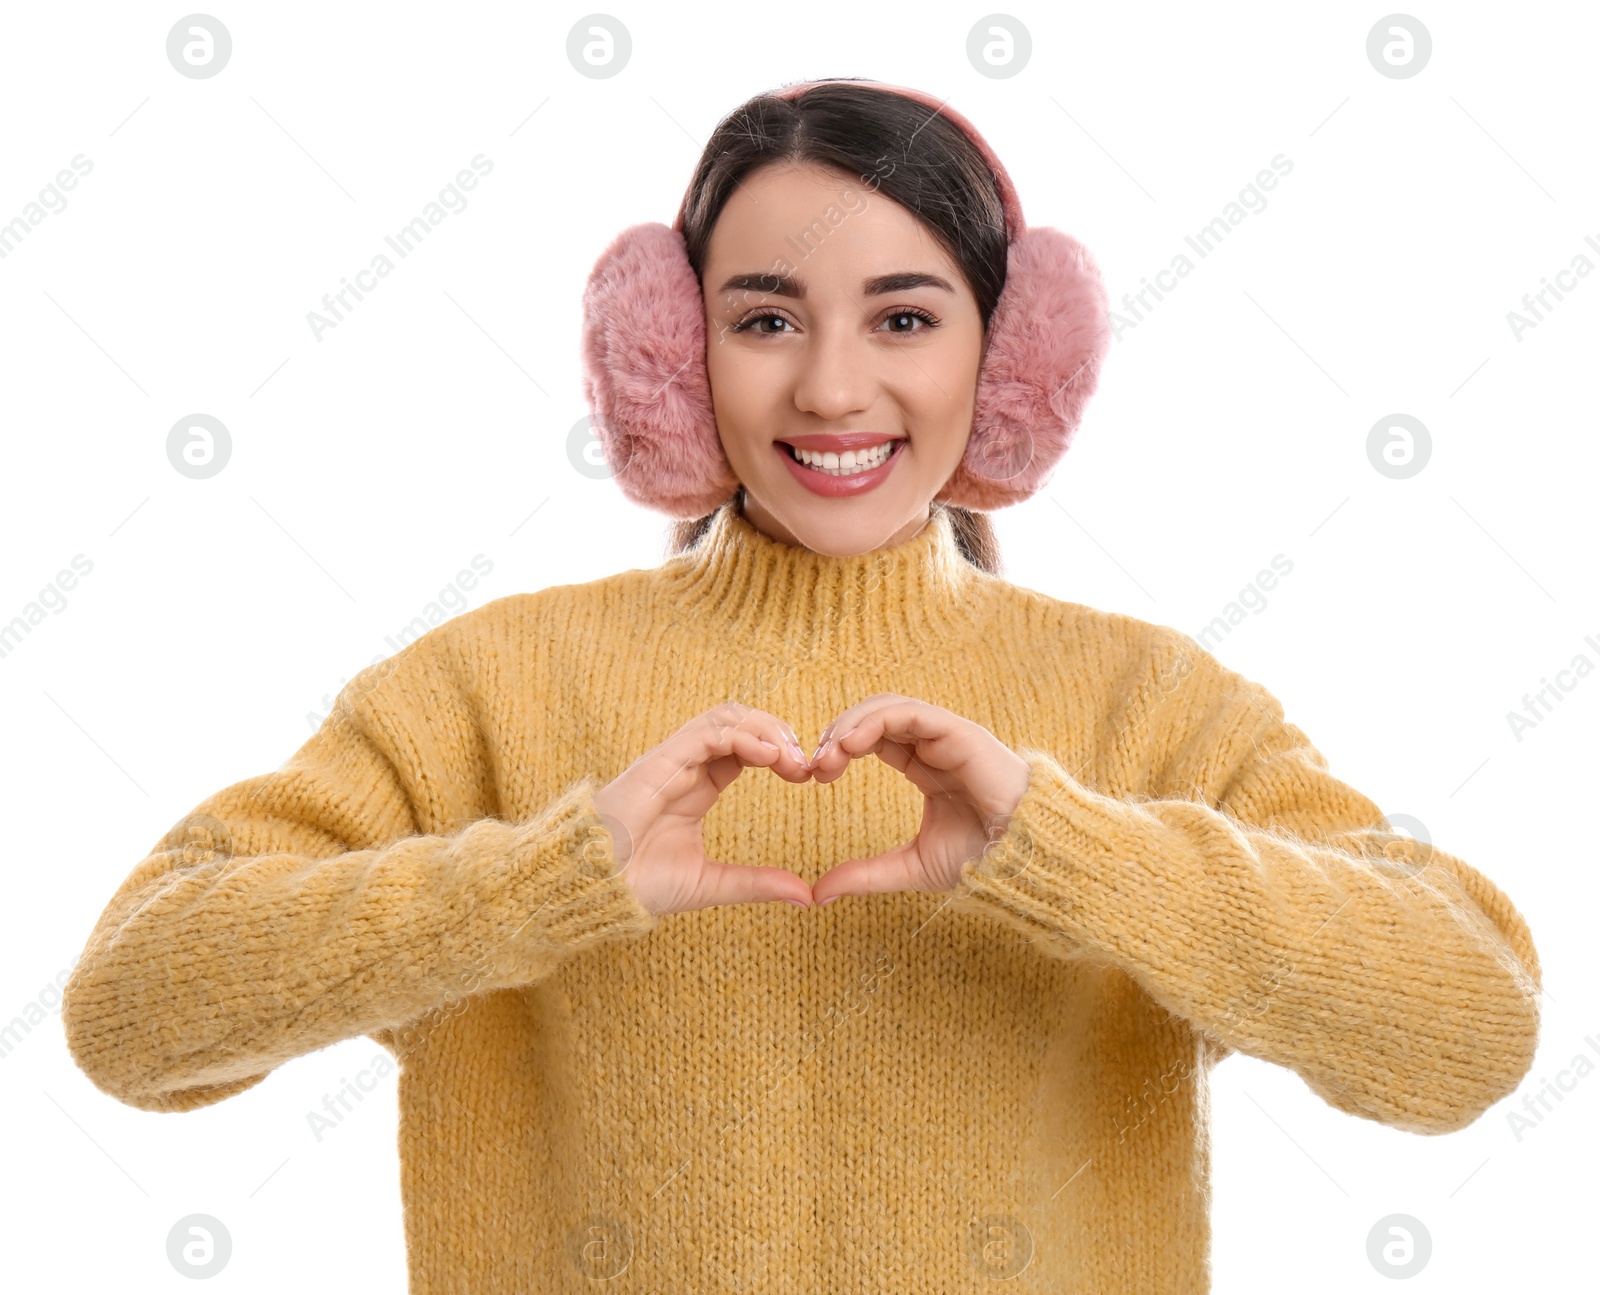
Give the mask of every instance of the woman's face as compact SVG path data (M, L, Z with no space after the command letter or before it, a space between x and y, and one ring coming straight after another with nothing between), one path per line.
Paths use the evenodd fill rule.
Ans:
M931 501L956 469L964 453L972 424L984 338L977 302L956 263L909 210L864 186L848 173L814 164L775 163L744 176L713 226L702 276L707 313L707 361L714 412L723 448L746 493L745 517L772 537L836 557L863 553L907 540L927 522ZM831 455L813 468L795 460L790 445ZM837 464L845 449L857 456L854 465Z

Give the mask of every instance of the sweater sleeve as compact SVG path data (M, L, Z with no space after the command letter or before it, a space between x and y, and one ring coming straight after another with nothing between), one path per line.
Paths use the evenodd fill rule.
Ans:
M1458 856L1394 832L1374 803L1330 774L1323 758L1265 689L1227 670L1187 638L1188 680L1157 713L1206 718L1155 738L1157 745L1188 753L1173 764L1193 794L1125 799L1090 790L1046 751L1026 746L1030 782L1002 837L962 869L961 901L1010 924L1059 957L1108 957L1161 1006L1197 1029L1212 1060L1234 1050L1292 1068L1325 1101L1343 1111L1421 1134L1462 1129L1516 1088L1532 1064L1539 1031L1541 972L1529 929L1506 895Z
M566 958L594 942L643 935L660 921L639 902L617 868L612 837L593 806L594 776L573 781L523 823L481 816L448 833L418 832L417 800L434 798L460 756L439 735L471 719L434 673L419 681L427 693L414 709L377 705L380 692L394 697L393 657L351 679L320 729L275 773L245 779L206 798L137 864L104 909L63 992L62 1022L71 1056L97 1086L126 1104L152 1111L180 1111L213 1104L257 1084L280 1063L348 1038L393 1031L405 1046L470 995L540 980Z

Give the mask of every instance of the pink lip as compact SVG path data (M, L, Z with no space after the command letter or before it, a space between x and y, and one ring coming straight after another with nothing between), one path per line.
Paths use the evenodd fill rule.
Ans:
M890 438L868 433L853 433L840 436L813 435L795 438L788 442L774 442L774 448L797 481L815 495L833 498L852 497L871 491L885 481L905 451L905 437ZM787 444L806 449L831 450L842 453L844 449L883 444L886 438L894 443L888 459L878 467L848 476L836 476L814 470L798 461L788 452ZM832 442L843 442L842 449Z

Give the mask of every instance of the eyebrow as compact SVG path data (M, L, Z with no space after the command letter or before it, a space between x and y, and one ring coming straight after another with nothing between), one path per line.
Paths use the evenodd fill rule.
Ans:
M798 276L766 274L738 274L729 278L720 289L721 293L743 290L803 300L806 294L806 284ZM955 290L949 282L940 276L918 272L898 272L869 278L862 284L865 295L873 296L906 291L920 287L935 287L954 294Z

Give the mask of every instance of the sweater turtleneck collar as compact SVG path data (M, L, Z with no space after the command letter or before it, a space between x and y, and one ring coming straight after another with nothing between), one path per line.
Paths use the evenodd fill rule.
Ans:
M927 524L902 543L859 555L829 556L767 536L741 514L737 495L718 508L696 546L668 561L661 569L679 613L755 649L838 663L888 663L962 636L973 627L975 587L984 575L961 555L948 513L936 507Z

